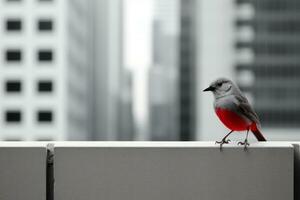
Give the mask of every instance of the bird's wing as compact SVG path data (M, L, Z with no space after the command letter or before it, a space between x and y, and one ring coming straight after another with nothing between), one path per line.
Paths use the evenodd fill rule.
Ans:
M250 105L248 101L244 96L241 95L235 96L237 100L237 106L240 112L249 119L253 122L257 123L255 124L260 124L259 121L259 119L257 115L253 109Z

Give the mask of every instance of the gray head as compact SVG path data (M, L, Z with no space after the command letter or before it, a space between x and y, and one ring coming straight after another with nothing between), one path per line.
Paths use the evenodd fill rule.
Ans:
M213 92L215 98L219 98L225 96L227 96L233 94L239 94L241 93L238 87L230 80L226 78L219 78L211 83L209 87L203 90L204 91L209 91Z

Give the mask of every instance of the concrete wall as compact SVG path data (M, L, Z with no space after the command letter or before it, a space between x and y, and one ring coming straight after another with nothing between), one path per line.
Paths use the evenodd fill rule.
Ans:
M75 200L79 199L92 200L96 199L115 200L119 199L126 200L145 200L161 199L165 200L200 199L208 200L223 199L233 200L238 199L288 200L299 199L298 188L300 178L298 170L300 166L300 143L279 142L273 143L253 143L246 152L241 146L229 145L221 150L211 142L54 142L50 149L54 155L54 160L49 159L50 153L47 154L47 143L0 143L0 199L27 200L43 199L52 200Z
M147 143L139 144L131 143L108 145L104 143L95 143L89 146L73 145L68 146L63 145L55 145L54 154L55 199L59 200L68 199L76 200L84 199L88 200L97 199L149 200L158 199L168 200L197 199L205 199L209 200L218 199L257 199L272 200L293 199L293 145L253 145L245 152L243 148L229 147L221 151L213 145L198 143Z
M25 143L0 143L0 200L46 200L46 166L47 150L46 145L41 144Z

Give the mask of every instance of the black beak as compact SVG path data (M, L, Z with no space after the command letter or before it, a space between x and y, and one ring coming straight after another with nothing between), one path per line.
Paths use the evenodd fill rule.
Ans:
M203 90L203 92L210 91L214 91L216 89L214 87L210 86L209 87Z

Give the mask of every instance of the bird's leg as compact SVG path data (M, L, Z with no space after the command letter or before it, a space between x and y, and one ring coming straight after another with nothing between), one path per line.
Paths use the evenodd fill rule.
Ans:
M238 145L244 145L244 149L246 150L248 148L246 147L250 145L248 142L248 137L249 129L247 129L246 140L245 138L244 142L238 142Z
M226 138L234 131L232 130L220 141L216 141L215 144L220 144L220 147L221 149L223 144L227 144L231 141L228 139L226 141Z

